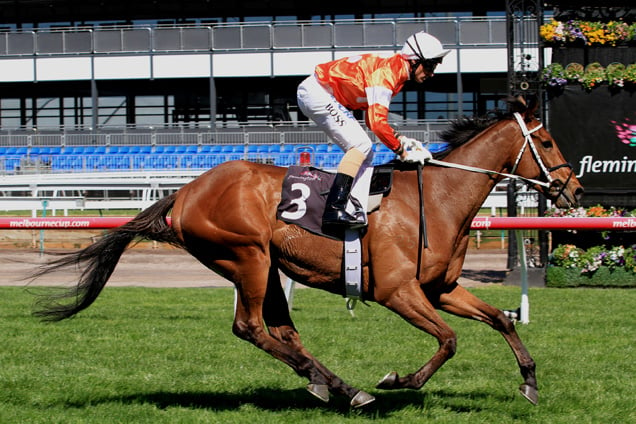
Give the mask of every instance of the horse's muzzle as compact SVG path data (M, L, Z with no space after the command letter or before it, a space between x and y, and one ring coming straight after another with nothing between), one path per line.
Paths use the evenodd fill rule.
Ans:
M556 207L561 208L575 207L579 205L581 199L584 193L584 189L577 180L570 180L565 184L559 180L554 180L550 186L547 195L554 203Z

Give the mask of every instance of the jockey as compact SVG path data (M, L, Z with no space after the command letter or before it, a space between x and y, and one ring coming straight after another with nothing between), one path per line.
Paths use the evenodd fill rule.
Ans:
M307 78L299 85L297 94L299 110L317 124L345 153L338 166L335 180L330 190L323 218L323 226L357 228L367 224L363 213L350 214L345 210L354 180L359 175L371 164L373 157L372 142L366 132L354 117L351 110L365 110L366 126L403 161L423 163L432 157L419 141L401 135L388 124L389 102L400 91L407 79L420 83L433 76L436 67L448 53L437 38L425 32L418 32L407 39L400 53L385 58L374 54L366 54L343 58L316 66L315 73Z

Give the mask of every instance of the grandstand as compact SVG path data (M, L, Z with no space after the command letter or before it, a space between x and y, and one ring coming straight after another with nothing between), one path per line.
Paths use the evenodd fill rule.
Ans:
M181 133L181 137L166 137L166 133L119 133L84 135L71 142L72 135L66 133L65 145L42 145L35 135L25 137L24 145L0 146L0 173L5 175L24 174L111 171L201 170L211 168L223 162L231 160L245 160L282 166L288 166L299 162L301 153L307 152L309 161L314 166L329 169L335 168L343 154L340 149L327 142L312 142L313 139L324 139L320 131L289 131L283 132L271 129L265 133L262 129L258 131L228 132L219 131L213 132ZM395 155L379 141L374 146L374 164L384 163L393 159ZM434 130L419 129L402 132L408 135L425 141L429 139ZM445 142L426 142L432 152L443 150ZM90 144L81 142L90 139Z
M69 173L85 179L89 173L130 175L131 182L141 174L169 173L192 176L226 161L240 159L289 167L303 159L320 168L334 169L343 154L296 109L295 87L319 62L362 52L391 54L399 50L407 36L422 29L435 34L451 52L432 81L423 87L408 83L391 104L390 122L404 134L425 142L433 152L445 148L438 135L450 120L462 115L482 114L499 106L499 100L509 93L509 1L458 1L324 2L314 5L284 1L216 3L196 1L76 2L65 0L34 0L27 2L0 2L0 176L5 198L20 192L11 188L27 188L24 177L33 176L34 186L40 183L39 176L48 175L54 180ZM527 51L533 59L523 70L537 71L542 59L535 33L544 16L537 12L510 21L516 32L527 36L515 44L514 56ZM390 161L395 156L374 138L374 164ZM51 196L56 191L23 190L27 196ZM68 196L83 196L79 180L77 189Z

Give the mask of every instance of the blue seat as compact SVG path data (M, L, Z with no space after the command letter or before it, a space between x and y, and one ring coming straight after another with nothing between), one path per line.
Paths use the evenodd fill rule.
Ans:
M131 161L132 165L132 169L143 169L144 167L145 157L147 156L139 154L137 154L132 156L132 160Z
M315 146L315 152L318 153L327 153L331 150L331 146L328 144L319 144Z
M186 148L185 153L192 154L198 153L198 146L196 145L188 145Z
M84 149L83 154L88 154L86 155L93 154L95 152L96 148L93 146L85 146Z
M449 143L445 142L432 142L434 143L429 143L427 147L431 153L437 153L443 151L447 149L449 145Z
M152 153L152 146L146 145L140 147L140 154L148 154Z
M381 143L377 143L373 145L373 150L376 152L390 152L390 150L385 144Z
M8 147L5 153L5 155L15 155L17 151L17 148L15 147Z
M5 162L5 170L11 172L15 171L19 166L20 164L21 159L18 157L14 157L12 158L6 158L4 162Z
M118 154L119 152L119 146L110 146L108 150L108 153L111 154Z
M234 150L234 146L232 145L224 145L221 150L221 153L232 153Z
M104 146L98 146L95 150L94 154L105 154L106 152L106 147Z
M157 145L156 147L155 145L154 153L159 154L165 153L164 152L165 150L165 146L163 145Z
M118 152L120 154L128 154L130 150L130 146L120 146Z
M129 154L139 154L141 149L140 146L135 145L130 147Z
M205 154L211 152L213 146L211 145L209 145L205 144L207 145L202 145L200 150L199 153ZM216 145L214 147L219 147L220 149L220 146Z
M179 154L183 154L186 152L187 146L185 145L177 145L174 150L174 153Z
M26 155L28 152L28 148L26 147L18 147L15 154L18 155Z
M166 147L165 145L164 152L162 153L171 154L175 153L176 149L176 147L172 145L167 145Z

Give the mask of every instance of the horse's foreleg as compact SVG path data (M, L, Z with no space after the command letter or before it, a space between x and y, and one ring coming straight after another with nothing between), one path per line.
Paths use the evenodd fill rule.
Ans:
M447 293L441 295L439 299L441 309L451 314L484 322L501 333L511 348L517 360L524 382L520 387L521 394L533 404L538 404L538 390L535 371L535 363L519 337L511 320L500 310L484 302L462 287L455 283L454 287Z
M414 326L437 338L439 345L439 349L427 363L417 371L404 377L399 377L396 372L389 373L378 383L377 387L383 389L398 389L405 388L420 389L442 365L456 353L456 336L453 330L449 327L424 295L418 284L400 286L387 302L382 302L385 306L397 313Z
M346 384L336 375L314 358L304 346L290 316L288 307L277 269L272 267L269 274L268 286L263 307L263 315L270 334L274 338L310 361L315 368L314 372L320 375L320 378L311 378L311 372L304 376L309 378L310 382L307 388L312 394L325 402L329 401L329 392L347 396L351 401L351 406L360 407L372 402L375 398L367 393L354 388ZM304 374L295 369L300 376Z

